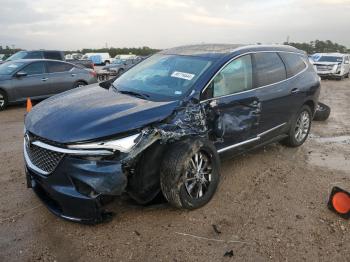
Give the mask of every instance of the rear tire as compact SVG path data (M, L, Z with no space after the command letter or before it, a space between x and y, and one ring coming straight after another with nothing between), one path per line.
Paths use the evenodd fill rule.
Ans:
M311 128L311 124L312 114L310 107L306 105L304 105L299 111L294 119L292 124L287 138L283 140L282 141L281 143L289 147L296 147L300 146L304 143L308 136Z
M313 120L316 121L324 121L328 119L331 111L330 107L322 103L318 103L318 104Z
M5 110L8 104L8 99L7 95L4 91L0 90L0 111L4 110L4 108Z
M160 177L160 182L162 191L165 197L171 205L178 208L191 209L200 208L209 202L215 193L220 179L220 161L215 147L210 141L199 139L189 139L171 145L161 164Z

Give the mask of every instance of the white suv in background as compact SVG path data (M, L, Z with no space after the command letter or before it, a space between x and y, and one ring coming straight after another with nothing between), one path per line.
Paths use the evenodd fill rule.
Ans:
M348 54L334 53L323 53L321 54L316 54L318 55L313 57L314 61L313 63L318 74L322 77L330 77L335 78L341 80L345 78L349 78L350 68L350 57Z

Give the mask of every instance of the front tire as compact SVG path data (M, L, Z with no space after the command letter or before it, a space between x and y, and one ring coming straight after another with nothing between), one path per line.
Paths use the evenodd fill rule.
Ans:
M285 140L282 141L283 144L289 147L296 147L300 146L304 143L308 136L311 128L312 115L310 107L306 105L304 105L299 111L291 126L288 136Z
M173 144L169 149L161 164L160 177L161 188L165 197L171 205L178 208L191 209L200 208L209 202L215 193L220 179L220 161L215 146L209 141L198 139L187 139L187 140Z
M0 90L0 111L5 110L8 104L8 100L7 95L4 91Z

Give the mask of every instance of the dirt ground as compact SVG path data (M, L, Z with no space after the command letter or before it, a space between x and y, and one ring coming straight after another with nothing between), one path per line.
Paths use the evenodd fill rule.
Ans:
M335 184L350 190L350 80L340 81L322 81L321 100L332 107L331 117L325 122L313 122L311 136L301 148L293 149L274 144L235 159L224 161L222 165L222 178L217 193L209 204L199 210L189 211L175 210L165 203L145 207L139 206L127 199L120 199L110 204L109 209L117 213L111 222L94 226L81 225L65 221L54 216L42 205L32 191L26 188L22 155L22 142L24 106L13 106L0 114L0 261L213 261L350 261L350 224L328 210L326 206L330 190Z

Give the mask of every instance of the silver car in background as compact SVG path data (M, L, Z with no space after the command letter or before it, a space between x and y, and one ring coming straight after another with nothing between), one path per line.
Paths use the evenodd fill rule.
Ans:
M73 64L55 60L36 59L30 60L22 60L10 61L0 65L0 110L6 109L7 104L24 101L28 98L35 100L39 100L77 87L95 83L97 83L96 72L81 67Z

